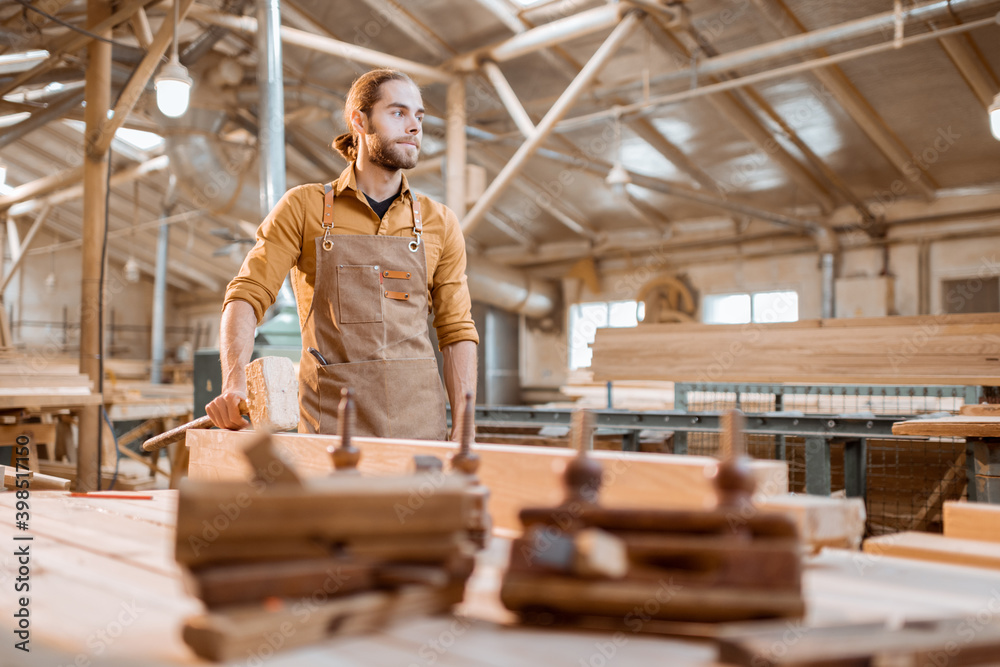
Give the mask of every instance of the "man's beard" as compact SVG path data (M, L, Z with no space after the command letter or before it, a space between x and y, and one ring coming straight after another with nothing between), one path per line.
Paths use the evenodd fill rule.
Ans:
M397 144L393 141L386 141L377 131L367 134L369 159L375 165L390 171L414 168L417 163L419 150L411 157L402 146Z

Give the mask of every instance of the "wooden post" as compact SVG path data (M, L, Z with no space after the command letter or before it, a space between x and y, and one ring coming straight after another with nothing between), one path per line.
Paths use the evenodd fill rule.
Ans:
M107 118L110 101L111 45L94 39L88 46L88 64L86 74L84 181L80 360L81 372L89 376L96 390L100 387L101 357L103 353L100 308L102 284L102 251L105 223L105 201L107 186L108 152L106 147L100 150L93 150ZM101 405L85 407L80 414L79 443L77 469L77 491L89 491L99 489L100 473L98 464L99 440L101 429ZM100 0L87 0L88 25L94 26L111 15L111 4ZM111 31L105 30L101 35L110 39Z

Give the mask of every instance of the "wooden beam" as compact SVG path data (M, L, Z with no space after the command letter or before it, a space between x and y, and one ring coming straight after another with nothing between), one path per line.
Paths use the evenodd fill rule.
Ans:
M700 509L715 506L715 489L707 475L715 470L717 460L707 457L598 451L591 455L604 464L605 472L600 501L606 507ZM494 445L481 443L472 447L481 458L479 478L491 491L489 507L495 527L520 531L518 513L523 507L554 506L564 499L561 468L576 454L571 449ZM249 479L252 471L239 450L254 438L254 433L217 430L190 431L186 439L191 453L189 476L195 480L224 480ZM453 443L397 439L353 438L352 443L363 451L358 470L368 474L400 474L413 470L413 456L419 454L436 456L448 462L458 447ZM275 449L305 477L331 474L333 467L327 448L340 442L337 436L278 434L274 436ZM787 463L755 459L751 464L759 492L767 496L787 493Z
M51 54L47 60L28 71L21 74L0 88L0 98L39 75L56 67L62 63L65 53L75 51L92 41L91 37L72 31L67 31L44 46ZM154 2L156 0L130 0L122 5L119 10L93 24L88 24L87 29L93 33L100 34L127 20L137 11Z
M894 435L941 436L946 437L977 437L1000 438L1000 416L994 417L966 416L957 416L935 419L918 419L894 423L892 430Z
M130 19L130 24L133 32L141 47L148 50L153 42L153 37L147 15L144 8L140 8Z
M4 291L12 278L19 268L27 254L27 251L51 210L51 205L46 204L36 216L23 240L20 244L19 251L15 256L7 273L0 282L0 295Z
M903 532L871 538L865 541L863 548L864 553L880 556L889 556L994 569L1000 569L1000 544L975 540L954 538L935 534L915 532Z

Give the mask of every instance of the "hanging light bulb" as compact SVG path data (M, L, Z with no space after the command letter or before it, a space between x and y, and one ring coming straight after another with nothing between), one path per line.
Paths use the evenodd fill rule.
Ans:
M138 282L140 277L140 271L138 263L134 256L130 255L124 266L123 273L126 281L132 283Z
M184 114L188 107L190 99L190 93L193 82L186 69L179 61L177 43L179 0L174 0L174 29L172 53L168 62L162 66L160 73L155 79L157 105L160 111L168 117L175 118Z
M55 253L54 250L50 252L50 272L45 279L44 286L46 293L53 294L57 286L57 277L55 271Z
M992 134L998 140L1000 140L1000 92L995 97L989 108L989 115Z
M155 82L157 105L159 109L164 115L174 118L181 116L186 112L189 104L191 87L193 82L185 67L172 57L170 61L162 67L160 73L156 78Z

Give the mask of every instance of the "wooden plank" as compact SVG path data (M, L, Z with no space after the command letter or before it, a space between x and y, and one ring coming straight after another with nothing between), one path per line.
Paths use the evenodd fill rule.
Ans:
M961 405L959 412L959 416L993 416L1000 417L1000 404L979 404L971 405Z
M944 534L947 537L1000 543L1000 505L977 503L946 501L943 508Z
M894 435L943 436L958 437L989 437L1000 438L1000 416L956 416L934 419L920 419L894 423L892 429Z
M107 467L101 472L102 490L108 490L113 481L115 490L143 490L155 488L156 482L154 477L143 475L131 475L120 472L116 477L113 466ZM39 461L39 472L63 478L75 482L77 471L76 464L51 461Z
M636 508L706 509L715 506L715 489L709 477L716 470L717 460L707 457L601 451L591 454L606 467L600 501L605 507ZM472 447L481 459L478 477L491 491L489 507L495 527L520 531L518 513L522 508L554 506L563 500L562 467L576 454L570 449L492 445L480 443ZM251 470L238 450L252 440L253 433L215 430L202 430L189 433L187 440L191 454L190 477L196 480L220 480L249 479ZM375 475L399 474L412 470L413 455L433 455L448 461L457 450L455 443L369 438L353 438L352 443L363 451L359 467L361 473ZM338 437L297 434L275 434L275 447L304 477L330 474L334 468L326 448L340 443ZM787 466L786 462L755 460L750 463L760 495L767 496L787 493Z
M890 630L883 624L845 625L823 628L810 628L791 642L787 624L761 624L745 629L734 628L719 638L719 662L750 667L820 667L864 665L946 665L950 667L991 664L1000 650L1000 629L988 625L974 632L966 619L943 619L938 621L918 621Z
M653 380L731 382L759 381L776 382L895 384L903 383L996 385L1000 379L1000 316L983 317L876 318L869 320L815 321L792 327L783 324L714 326L681 324L645 325L632 329L600 329L592 347L595 356L592 366L595 381L624 380Z
M883 556L892 556L959 565L965 565L995 569L1000 569L1000 544L981 541L948 537L942 535L914 532L904 532L870 538L864 542L863 549L865 553Z
M218 661L235 660L245 656L266 641L268 636L284 625L295 627L297 631L286 636L285 646L290 647L313 643L329 637L363 633L417 615L441 613L462 599L462 585L442 589L426 586L407 586L395 591L373 591L325 600L313 605L307 618L303 620L295 605L245 606L212 612L187 619L183 629L183 639L199 657Z
M835 547L857 550L860 546L865 530L866 513L864 500L859 498L835 498L796 494L769 496L757 506L761 511L781 513L791 517L796 523L801 541L811 552L816 553L825 547Z

